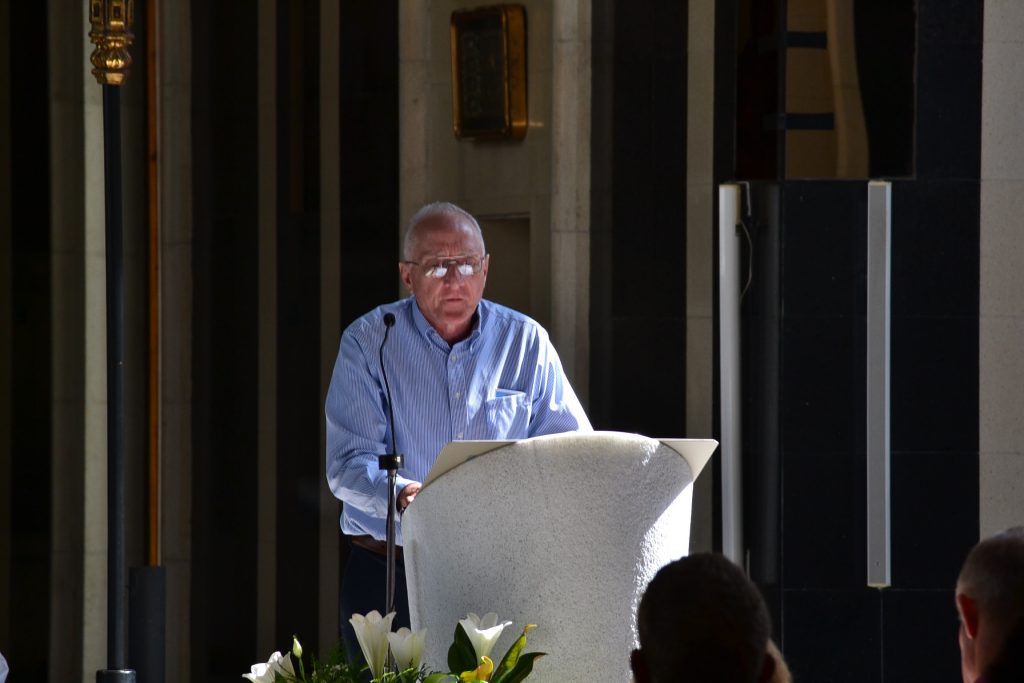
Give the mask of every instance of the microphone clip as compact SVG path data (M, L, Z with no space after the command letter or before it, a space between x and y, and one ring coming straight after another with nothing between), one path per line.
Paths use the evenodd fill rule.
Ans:
M403 456L400 454L384 454L378 456L378 466L380 470L396 471L403 466Z

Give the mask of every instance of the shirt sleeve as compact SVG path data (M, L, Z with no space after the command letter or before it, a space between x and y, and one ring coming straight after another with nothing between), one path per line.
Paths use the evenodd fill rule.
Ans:
M371 363L375 356L362 346L352 330L346 330L342 338L325 404L326 424L326 475L331 492L344 503L375 517L385 518L387 513L387 474L378 467L377 455L386 453L390 439L387 415L386 395L379 374ZM399 491L412 481L399 476L396 480Z
M558 355L546 334L540 334L538 338L538 349L531 422L529 426L529 437L551 434L578 431L589 432L594 430L581 404L565 374Z

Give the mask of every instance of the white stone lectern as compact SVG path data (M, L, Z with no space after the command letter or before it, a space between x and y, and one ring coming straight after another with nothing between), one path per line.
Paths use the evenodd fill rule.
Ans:
M528 622L539 625L529 636L526 650L549 653L536 662L530 681L630 681L629 653L635 646L635 611L644 588L659 568L688 552L693 481L718 445L715 440L662 440L615 432L557 434L514 442L454 442L442 451L421 492L402 520L406 569L413 628L427 628L425 661L433 670L447 670L447 653L457 621L469 613L496 612L502 620L513 620L491 653L496 663Z

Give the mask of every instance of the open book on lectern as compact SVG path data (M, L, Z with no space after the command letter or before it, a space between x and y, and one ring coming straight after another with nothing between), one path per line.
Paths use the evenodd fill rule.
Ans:
M516 442L515 440L473 440L469 441L452 441L442 449L423 483L424 488L443 474L471 459ZM713 439L660 438L656 439L681 455L688 462L692 475L695 481L719 444ZM591 436L598 439L605 435L620 435L622 432L597 431L593 432L570 432L563 434L534 437L548 439L562 436L576 438Z

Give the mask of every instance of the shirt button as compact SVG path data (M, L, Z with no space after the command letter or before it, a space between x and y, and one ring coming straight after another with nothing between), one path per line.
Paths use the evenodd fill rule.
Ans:
M458 355L456 354L452 354L450 358L451 361L454 362L458 360Z
M464 438L463 437L463 432L459 432L457 436L460 439Z
M461 398L461 392L456 392L454 396L457 399Z

